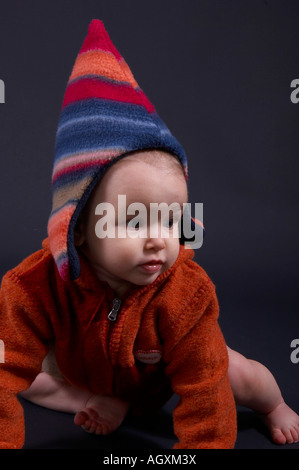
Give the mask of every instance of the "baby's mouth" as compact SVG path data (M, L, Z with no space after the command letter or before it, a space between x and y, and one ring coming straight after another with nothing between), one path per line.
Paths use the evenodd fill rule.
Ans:
M155 273L159 271L161 268L163 264L164 263L160 260L153 260L139 265L140 268L145 272L151 273Z

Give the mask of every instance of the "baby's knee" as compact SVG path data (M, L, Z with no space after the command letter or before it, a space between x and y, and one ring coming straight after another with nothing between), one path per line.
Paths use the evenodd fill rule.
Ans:
M243 356L239 353L235 351L228 348L229 364L228 373L230 382L233 392L248 392L253 382L254 378L254 371L252 365L252 361Z

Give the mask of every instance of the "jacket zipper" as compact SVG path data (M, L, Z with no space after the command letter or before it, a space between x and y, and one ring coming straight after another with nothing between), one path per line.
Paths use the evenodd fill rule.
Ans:
M112 309L109 313L108 315L108 319L111 321L116 321L117 319L118 314L121 306L121 300L117 298L116 297L113 301Z

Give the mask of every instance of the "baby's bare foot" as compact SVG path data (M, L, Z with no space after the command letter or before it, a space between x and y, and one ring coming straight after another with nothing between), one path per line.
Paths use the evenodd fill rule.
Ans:
M299 416L282 400L277 407L276 407L270 412L264 415L260 415L265 424L270 431L273 441L277 444L283 444L287 443L290 444L299 441Z
M87 402L84 409L76 413L74 420L75 424L82 427L86 432L104 435L109 434L114 431L119 427L126 415L129 408L129 403L125 402L120 399L112 397L96 395L93 395Z

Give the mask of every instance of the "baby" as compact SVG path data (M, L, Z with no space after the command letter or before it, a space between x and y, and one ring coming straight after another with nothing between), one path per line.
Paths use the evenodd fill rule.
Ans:
M184 205L187 201L187 160L183 149L164 124L136 82L126 63L114 46L100 21L93 20L76 61L66 90L57 133L53 178L53 206L48 226L48 237L39 251L30 256L3 277L0 293L0 332L5 345L5 361L0 368L0 448L21 448L24 442L23 410L17 398L18 394L40 405L75 414L75 423L87 431L98 434L109 434L119 426L129 409L134 413L150 412L160 408L175 392L181 400L173 412L174 432L179 440L173 448L233 448L236 437L236 402L260 412L276 443L294 442L299 439L299 417L284 402L273 376L261 364L246 359L227 347L218 324L219 309L214 286L205 271L192 260L194 252L187 247L181 226ZM167 213L161 212L153 222L150 216L152 203L176 207ZM128 208L137 203L146 209L146 216L130 212ZM126 196L126 215L119 211L119 195ZM102 203L115 209L112 215L100 209ZM114 229L104 236L108 225Z
M154 283L157 278L175 264L180 250L178 238L174 236L175 229L182 215L175 214L174 218L161 220L160 234L156 238L128 237L122 239L114 238L98 238L94 230L99 218L96 214L96 207L102 201L107 201L118 209L118 194L126 195L128 206L135 201L139 201L149 209L152 202L166 202L170 205L177 201L181 207L187 200L187 187L181 165L169 154L159 151L144 151L131 154L113 165L106 173L94 191L75 231L75 244L93 267L98 279L106 281L120 299L137 286L144 286ZM229 377L236 403L253 409L258 412L269 429L274 442L280 444L296 442L299 438L299 416L287 406L283 399L276 381L268 369L258 362L247 359L228 347L229 360ZM130 403L116 398L98 395L76 389L61 377L54 360L48 360L48 366L52 365L51 375L45 372L40 373L29 389L22 396L37 404L50 408L75 414L74 422L87 431L98 434L107 434L118 428L129 409ZM125 219L129 230L136 231L136 225L130 227L133 218L132 214ZM149 223L140 218L138 228Z

